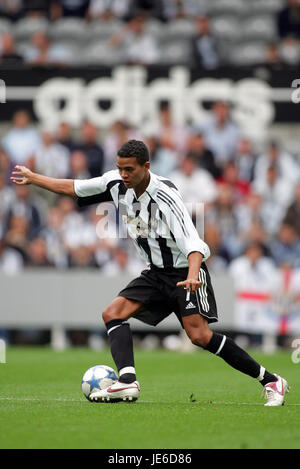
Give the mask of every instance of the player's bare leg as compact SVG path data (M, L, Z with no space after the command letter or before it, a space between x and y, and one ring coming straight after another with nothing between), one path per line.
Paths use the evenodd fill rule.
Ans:
M198 314L193 314L182 318L185 330L192 343L205 349L221 357L231 366L239 371L259 380L264 387L267 400L266 406L279 406L284 404L284 395L288 392L289 388L287 381L275 374L269 372L252 358L249 354L242 349L230 338L222 334L211 331L205 318Z
M103 312L102 316L106 326L108 335L110 339L111 352L119 373L119 380L107 389L95 392L90 395L90 400L97 402L114 402L122 400L129 401L133 401L137 399L139 395L140 388L139 384L136 380L134 361L133 344L131 331L128 322L125 321L142 309L143 305L137 301L129 300L123 297L116 297Z
M192 343L200 347L205 348L210 341L212 337L213 333L209 327L208 323L204 317L199 314L192 314L182 318L184 327L187 334Z

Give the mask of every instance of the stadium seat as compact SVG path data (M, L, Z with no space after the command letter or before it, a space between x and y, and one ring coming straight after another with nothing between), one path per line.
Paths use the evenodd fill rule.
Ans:
M214 6L215 2L216 4L218 0L210 0L209 2L206 0L195 0L196 6L197 4L198 10L200 15L208 15L213 10Z
M47 18L39 18L27 17L18 21L13 27L12 31L16 39L29 39L33 34L37 32L41 32L48 33L49 25Z
M163 26L163 34L161 39L165 40L170 40L187 39L192 38L196 31L196 26L194 21L187 19L177 19L170 22Z
M265 60L266 43L262 42L250 42L239 45L235 45L231 50L229 59L232 65L239 66L250 66L256 64L263 63Z
M159 20L152 18L147 21L145 29L147 33L154 37L155 39L159 41L160 39L164 37L165 31L164 33L165 28L165 25L162 25L162 24Z
M246 5L247 5L249 15L250 14L275 14L281 9L284 7L286 2L283 0L251 0L251 2L248 1L250 0L243 0Z
M82 52L81 57L81 63L88 65L101 65L112 66L120 64L121 60L120 53L120 49L112 47L105 41L95 41L97 42L92 42L86 45L86 46Z
M53 23L52 23L49 29L49 34L53 39L66 40L72 39L83 40L87 37L87 26L84 20L77 18L63 18Z
M106 40L117 32L121 30L124 25L121 21L115 19L108 21L94 20L88 25L88 29L87 34L89 40L93 40L97 41Z
M243 38L252 39L259 39L267 41L271 41L277 38L277 31L275 22L274 18L270 15L256 15L245 18L242 24Z
M237 40L240 36L240 22L237 16L229 15L220 16L212 18L211 23L211 27L213 34L222 39L225 39L233 41Z
M180 64L188 65L191 60L191 44L189 40L171 40L173 41L163 43L160 48L160 55L159 64Z
M243 0L217 0L219 1L212 2L209 12L211 16L218 15L239 15L244 14L247 9L247 5L245 1Z

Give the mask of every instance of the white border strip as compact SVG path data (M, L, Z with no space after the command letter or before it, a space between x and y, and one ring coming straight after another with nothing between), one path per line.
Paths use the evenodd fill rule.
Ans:
M119 376L124 375L122 374L128 373L135 374L136 372L135 373L135 368L130 366L122 368L119 372Z
M128 324L127 321L123 321L121 324L114 326L107 331L108 336L112 331L121 326L124 324Z
M223 338L218 350L217 351L215 354L216 355L218 355L221 351L224 345L226 340L226 336L224 335L223 334Z

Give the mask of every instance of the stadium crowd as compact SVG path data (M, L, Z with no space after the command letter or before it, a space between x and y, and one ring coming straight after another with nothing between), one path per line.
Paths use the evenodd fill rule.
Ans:
M148 145L151 155L151 168L153 172L171 179L181 192L184 200L191 209L192 218L197 224L202 215L197 210L197 203L204 202L204 236L211 249L212 255L208 262L211 271L215 273L224 272L235 259L250 251L248 246L257 247L261 257L267 256L275 265L286 264L300 268L300 162L297 156L287 153L280 143L273 140L266 143L264 151L258 153L254 143L244 136L237 124L232 120L229 104L217 101L212 106L209 117L196 126L179 128L172 124L168 103L161 104L159 123L151 135L143 136L138 129L130 127L126 122L115 122L111 129L105 132L86 121L77 132L64 122L57 129L39 128L33 124L27 111L19 110L15 113L10 127L1 138L0 168L0 271L12 274L26 268L49 267L61 269L74 268L95 268L108 275L117 275L122 272L138 274L143 266L132 251L131 243L126 238L118 239L106 230L104 238L99 236L99 223L104 216L96 212L96 207L80 208L72 198L55 195L28 185L20 186L12 185L9 180L12 169L16 164L26 165L36 171L49 176L61 178L87 178L99 176L106 170L114 169L117 150L124 142L132 138L143 139Z
M247 138L232 118L229 104L217 101L212 108L210 117L196 126L179 128L173 124L168 104L162 104L156 128L146 135L126 122L118 121L107 131L97 128L90 122L84 122L79 130L61 122L58 128L37 128L27 111L20 109L14 114L10 127L0 138L0 271L14 273L28 267L51 267L63 269L74 267L97 268L109 275L124 271L139 273L141 266L126 239L119 240L108 234L104 240L96 234L101 215L95 214L95 207L80 210L71 198L61 197L27 186L13 186L8 178L15 164L24 164L42 174L59 178L85 178L96 177L113 168L118 148L127 140L134 138L145 140L150 150L152 171L171 179L181 192L186 203L193 204L204 202L204 236L213 253L209 261L211 271L222 272L235 259L248 251L249 245L258 245L261 257L266 255L278 265L286 263L300 268L300 170L299 155L290 155L278 140L266 142L264 152ZM117 64L183 63L211 70L227 64L238 65L268 64L274 67L299 66L300 4L298 0L273 0L248 2L244 0L160 0L155 2L147 0L2 0L0 4L0 67L19 66L69 66L79 64L108 64L107 57ZM197 224L203 213L191 209L191 216Z
M56 66L136 64L184 64L210 70L226 65L237 66L263 64L270 67L281 68L289 66L298 67L300 62L300 6L298 0L270 0L266 1L228 0L114 0L2 0L0 4L0 67L15 66Z

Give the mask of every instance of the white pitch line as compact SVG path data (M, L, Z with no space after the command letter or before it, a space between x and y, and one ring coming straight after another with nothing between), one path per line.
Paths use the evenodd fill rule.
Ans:
M86 399L79 399L57 398L25 398L15 397L17 398L11 397L0 397L0 401L20 401L20 402L24 401L41 402L45 401L62 402L86 402ZM240 406L238 405L253 406L262 406L262 403L232 402L225 402L221 401L217 402L213 401L208 403L206 402L197 401L195 402L177 402L177 404L209 405L218 405L220 406L225 405ZM139 400L138 403L155 404L176 404L176 402L163 402L155 401ZM286 406L300 406L300 403L287 403Z
M167 402L147 401L142 400L138 400L139 403L160 404L167 404L165 405L172 404L176 404L203 405L207 405L211 406L216 405L222 406L223 405L228 405L237 406L241 405L250 406L262 406L263 404L264 403L260 403L234 402L222 402L224 401L215 402L213 401L208 403L208 402L195 401L193 402L171 402L173 403ZM284 405L291 406L300 406L300 403L287 403Z
M84 400L82 399L75 399L55 398L23 398L15 397L17 398L11 397L0 397L0 401L6 401L4 400L15 401L49 401L68 402L84 402Z

